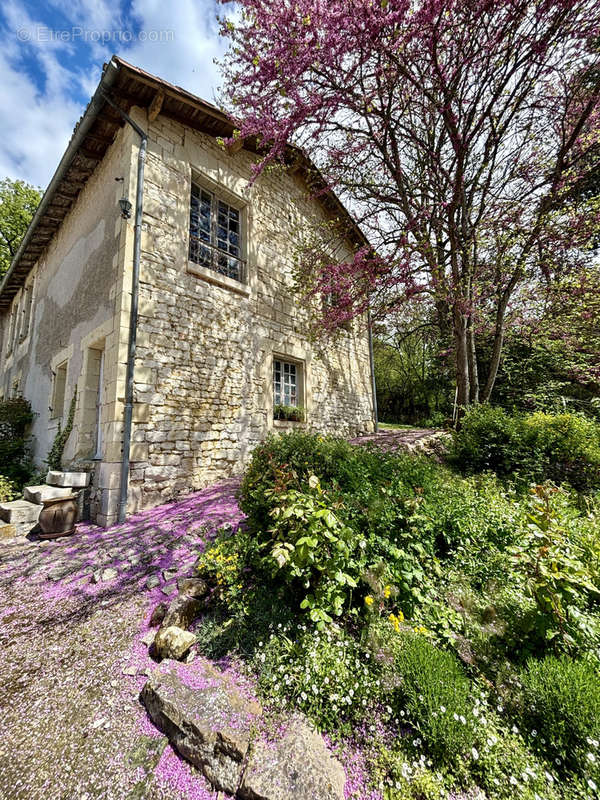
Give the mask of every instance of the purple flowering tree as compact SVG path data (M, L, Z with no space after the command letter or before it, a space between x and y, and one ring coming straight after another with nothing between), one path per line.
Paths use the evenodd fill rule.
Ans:
M228 88L225 100L239 122L239 137L255 137L263 149L257 175L274 161L290 162L290 145L302 148L318 167L327 184L345 201L372 247L356 245L352 257L339 262L323 253L335 250L305 243L299 280L306 295L335 297L335 302L318 303L325 329L335 329L371 307L373 318L383 320L410 300L431 303L440 328L452 342L459 405L489 400L499 367L505 332L523 299L568 274L575 275L588 258L586 250L600 220L598 201L579 191L597 162L600 142L600 93L599 66L600 4L589 0L238 0L239 14L223 23L223 31L233 42L224 65ZM484 328L493 332L493 355L486 376L478 376L477 336ZM328 225L328 235L343 238L342 222Z

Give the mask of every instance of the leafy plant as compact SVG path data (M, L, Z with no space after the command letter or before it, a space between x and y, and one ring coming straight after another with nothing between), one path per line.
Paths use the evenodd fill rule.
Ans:
M305 413L303 408L298 406L293 406L278 404L274 405L274 419L279 420L296 421L301 422L305 420Z
M582 660L573 660L564 655L558 657L551 655L541 660L530 659L519 677L522 683L521 720L524 730L528 731L528 738L530 746L549 757L561 773L575 772L600 784L599 776L600 754L598 750L600 737L600 678L596 664Z
M0 402L0 473L21 486L28 480L32 471L29 452L30 448L29 438L27 434L34 416L29 402L23 398L16 398Z
M529 525L522 541L511 550L515 568L525 576L527 588L538 607L540 624L544 638L548 641L559 640L561 644L570 648L577 643L572 631L581 619L577 609L584 609L591 597L598 597L600 593L590 579L588 570L581 559L582 551L568 535L551 503L551 495L559 491L554 487L539 485L533 491L528 515Z
M62 460L65 446L72 431L77 399L77 389L76 387L70 405L66 424L63 430L60 421L58 428L53 444L48 454L46 461L50 470L62 470Z
M5 476L0 474L0 502L5 502L13 500L19 497L20 492L18 490L14 482L10 480Z
M399 677L393 703L396 715L406 715L406 719L422 736L427 750L442 763L450 764L471 751L477 740L477 727L473 712L473 686L454 655L438 648L425 637L413 633L399 636L394 649L394 667Z
M314 721L320 729L339 733L340 725L360 719L377 704L382 691L377 682L380 672L376 664L372 663L355 640L334 623L321 631L316 631L304 624L273 626L265 642L260 642L253 659L253 665L258 676L260 689L268 697L275 698L286 707L300 709Z
M273 496L277 503L270 512L273 523L268 532L269 536L260 543L264 554L263 563L274 574L280 573L286 583L295 581L301 584L303 596L299 607L307 610L311 620L321 627L332 621L332 616L340 616L352 590L357 586L357 565L354 559L352 530L342 522L335 512L335 504L321 487L319 480L315 475L310 475L308 483L309 491L304 492L294 489L281 490L275 489L267 491L267 497Z

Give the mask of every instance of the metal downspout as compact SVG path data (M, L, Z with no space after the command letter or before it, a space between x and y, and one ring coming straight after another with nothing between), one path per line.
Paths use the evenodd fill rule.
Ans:
M105 95L106 100L136 132L140 137L140 145L138 155L133 260L131 298L125 396L123 446L118 513L118 524L123 523L126 518L128 490L133 403L134 374L137 332L139 293L139 280L141 245L141 233L143 210L143 189L144 173L147 145L147 133L125 112L116 105L109 96Z
M375 433L378 433L379 427L378 410L376 390L376 384L373 347L372 324L370 310L368 312L369 351L370 359L371 381L372 386L373 408L374 429Z

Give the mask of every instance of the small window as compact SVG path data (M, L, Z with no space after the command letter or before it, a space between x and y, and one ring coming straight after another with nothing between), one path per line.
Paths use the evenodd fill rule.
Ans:
M298 406L298 393L297 364L278 360L274 360L274 405Z
M67 374L67 368L68 362L66 361L57 367L54 377L53 392L51 410L51 418L56 419L62 419L64 411L64 404L66 388Z
M274 358L273 363L273 391L274 419L300 421L304 421L304 412L302 407L303 391L303 368L301 363L288 361L282 359Z
M245 282L245 264L241 257L242 249L241 212L211 193L193 182L191 192L190 219L190 238L189 259L199 265L205 267L234 280Z
M17 312L16 307L13 306L10 314L8 326L8 333L6 343L6 355L8 356L12 353L14 344L14 337L16 325L16 320Z
M22 304L21 321L19 340L22 341L26 339L29 333L32 312L33 296L33 281L25 287L23 300Z

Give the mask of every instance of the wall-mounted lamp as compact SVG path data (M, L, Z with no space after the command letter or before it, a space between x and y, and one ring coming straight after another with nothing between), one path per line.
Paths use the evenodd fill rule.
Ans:
M122 219L129 219L131 215L132 204L125 195L124 190L124 177L116 177L115 181L123 183L123 195L119 200L119 204L121 212Z
M119 201L119 205L121 210L121 215L123 219L129 219L131 216L132 203L125 197L122 197Z

